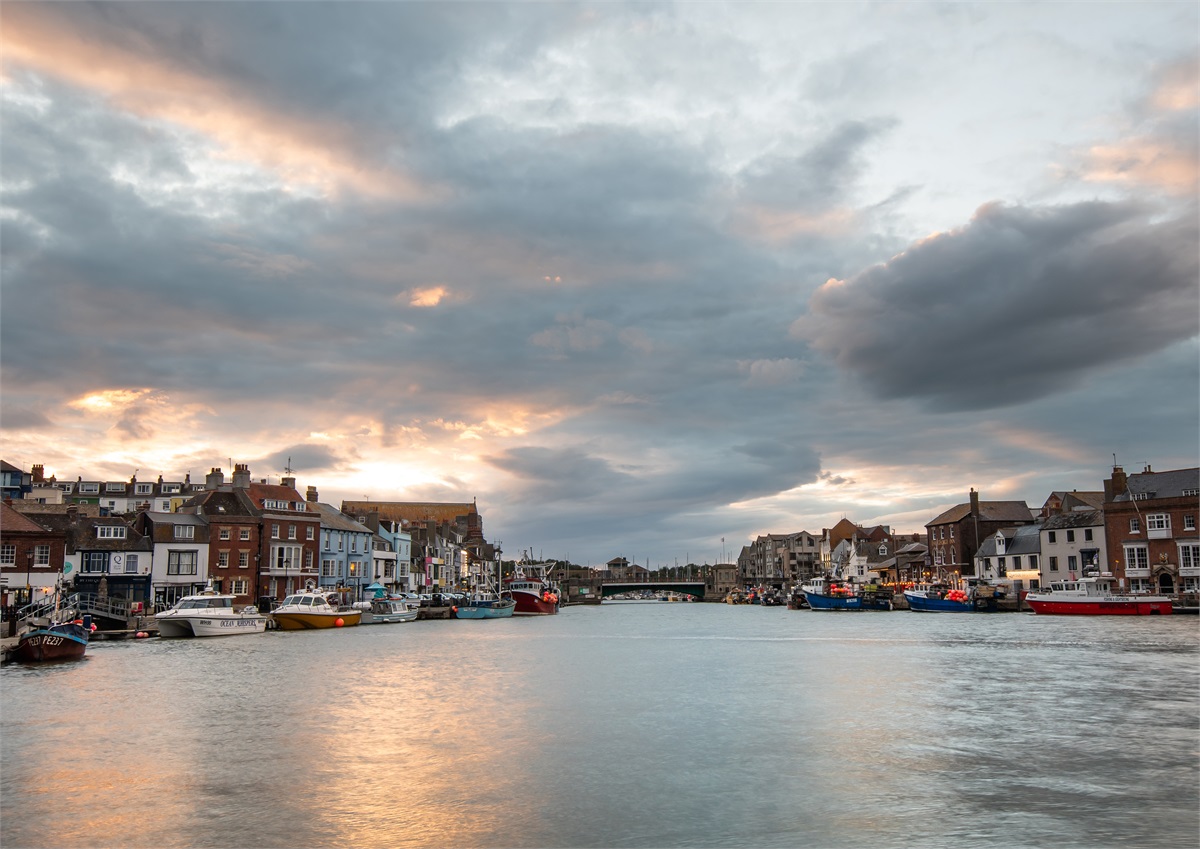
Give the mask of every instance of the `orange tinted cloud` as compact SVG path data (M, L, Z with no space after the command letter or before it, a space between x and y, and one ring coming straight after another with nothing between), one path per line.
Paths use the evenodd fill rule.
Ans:
M12 66L23 66L103 95L119 108L146 119L173 122L213 139L230 158L249 160L276 173L285 183L312 188L329 195L345 188L365 195L412 201L428 200L434 193L433 188L393 169L355 159L351 149L355 129L324 116L310 119L289 114L234 90L224 79L172 64L160 55L138 54L76 30L72 22L42 9L40 4L9 4L5 9L0 41L4 77L11 79Z

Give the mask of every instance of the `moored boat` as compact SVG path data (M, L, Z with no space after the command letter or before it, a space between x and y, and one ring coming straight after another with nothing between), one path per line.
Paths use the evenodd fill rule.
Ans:
M287 596L278 607L273 610L271 615L281 630L300 630L358 626L363 612L352 607L341 605L330 596L337 595L314 591L307 591Z
M236 596L207 591L183 597L171 608L154 615L160 637L171 638L223 636L242 634L259 634L265 631L267 618L259 613L256 607L248 606L239 611L234 609L233 603Z
M455 615L457 619L486 619L507 618L514 615L517 602L512 598L497 595L493 593L475 593L466 601L456 606Z
M404 598L390 597L372 599L368 602L360 602L354 606L361 611L360 625L397 623L417 620L419 605L415 606L411 604Z
M539 563L520 563L514 575L505 582L504 589L515 603L514 615L552 615L558 613L560 602L560 590L547 576L551 564Z
M802 586L802 591L811 610L857 610L887 611L892 609L892 592L890 588L874 584L857 585L840 579L821 576L814 578Z
M921 585L905 590L903 594L910 610L920 612L996 612L998 608L996 588L984 583L975 582L968 584L966 589L955 588L946 583L937 583Z
M91 633L90 616L79 619L66 620L34 628L20 635L13 657L20 662L34 663L82 659L85 653Z
M1167 615L1173 613L1173 602L1169 597L1158 595L1140 595L1113 592L1111 579L1100 577L1087 577L1079 579L1052 582L1048 589L1027 592L1025 600L1036 614L1067 615Z

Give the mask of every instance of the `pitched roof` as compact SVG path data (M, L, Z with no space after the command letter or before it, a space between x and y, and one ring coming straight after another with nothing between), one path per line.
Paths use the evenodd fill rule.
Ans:
M1183 497L1184 490L1195 491L1200 489L1200 467L1160 472L1148 472L1129 475L1127 479L1127 491L1114 496L1113 501L1129 501L1131 492L1135 498L1142 496L1148 499Z
M1104 515L1102 510L1078 510L1051 516L1044 520L1041 525L1042 530L1072 529L1086 527L1104 526Z
M329 529L364 533L372 533L371 529L362 524L328 504L309 502L309 509L314 509L319 512L321 519L321 527Z
M1033 517L1033 513L1024 501L979 501L979 519L986 521L1016 521L1029 522ZM956 523L972 514L970 502L957 505L929 522L926 526Z
M46 533L47 529L17 511L5 503L0 503L0 530L6 533Z

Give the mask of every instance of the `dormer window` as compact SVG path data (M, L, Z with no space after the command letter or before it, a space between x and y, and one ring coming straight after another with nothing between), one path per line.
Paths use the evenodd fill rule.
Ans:
M105 486L105 492L124 492L126 484L118 482L107 482Z
M162 491L164 494L179 493L181 492L181 484L175 483L170 483L162 485Z
M139 483L135 485L135 493L140 495L152 493L152 484L146 483Z
M97 538L102 539L126 539L126 527L119 525L100 525L96 527L97 534Z
M194 539L195 531L195 527L191 525L174 525L174 539Z

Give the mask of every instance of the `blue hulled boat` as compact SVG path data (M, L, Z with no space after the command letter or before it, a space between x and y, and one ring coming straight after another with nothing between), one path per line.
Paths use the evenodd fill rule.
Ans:
M873 584L856 585L850 582L832 578L818 577L803 585L801 589L810 609L815 610L863 610L886 611L892 609L892 591L888 588Z
M905 591L904 595L910 610L921 612L996 612L998 608L997 598L995 588L987 584L971 583L966 590L952 588L947 584L939 584L922 585Z

